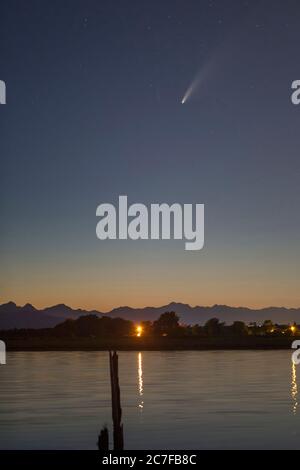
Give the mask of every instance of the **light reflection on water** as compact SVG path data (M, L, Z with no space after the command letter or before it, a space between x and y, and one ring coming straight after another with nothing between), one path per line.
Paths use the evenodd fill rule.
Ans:
M140 351L138 354L138 387L140 400L139 403L139 407L140 411L142 411L144 407L143 394L143 373L142 358L142 354Z
M293 361L292 363L292 377L291 390L291 394L293 402L293 414L295 414L297 413L298 403L298 395L297 376L296 367L297 367Z
M291 351L210 351L119 352L119 369L124 428L125 448L164 449L198 449L281 448L300 449L300 419L298 407L297 365L291 364ZM95 449L99 430L106 422L111 432L111 410L108 356L107 352L10 352L7 358L7 366L0 366L0 449Z

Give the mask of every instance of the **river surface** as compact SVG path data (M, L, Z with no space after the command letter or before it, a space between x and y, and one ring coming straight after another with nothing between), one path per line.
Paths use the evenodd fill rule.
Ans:
M197 351L165 352L119 352L119 370L124 429L125 448L130 449L300 449L300 413L297 374L300 378L300 368L291 363L291 351ZM95 449L99 430L106 423L111 431L111 409L108 352L8 352L7 364L0 366L0 449Z

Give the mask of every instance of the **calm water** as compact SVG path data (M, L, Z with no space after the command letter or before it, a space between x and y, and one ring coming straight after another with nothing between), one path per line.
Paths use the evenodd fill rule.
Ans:
M298 405L297 372L300 378L300 367L292 366L290 351L240 351L200 352L121 352L119 361L121 393L126 449L150 449L289 448L300 449L300 409ZM7 366L0 366L0 449L95 449L99 430L106 422L111 430L110 387L108 369L108 354L104 352L12 352L8 354Z

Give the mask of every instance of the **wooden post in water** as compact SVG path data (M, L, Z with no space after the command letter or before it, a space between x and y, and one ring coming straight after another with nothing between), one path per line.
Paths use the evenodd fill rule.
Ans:
M98 438L98 443L97 443L99 451L108 451L109 449L109 435L108 430L106 426L105 425L102 429Z
M124 446L123 429L123 424L121 423L122 417L122 412L120 400L120 391L118 373L118 356L115 350L114 352L109 351L110 368L111 384L112 408L113 432L114 450L123 450Z

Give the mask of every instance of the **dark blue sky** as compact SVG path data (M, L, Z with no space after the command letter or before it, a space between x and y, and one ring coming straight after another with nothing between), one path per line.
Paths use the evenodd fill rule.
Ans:
M0 9L0 78L7 84L7 105L0 107L1 143L1 254L3 269L1 285L3 301L31 302L36 305L64 302L76 306L104 309L122 304L139 305L156 305L175 300L197 304L227 303L253 306L276 305L299 306L300 218L299 212L300 142L300 107L290 104L291 82L300 78L299 48L300 38L300 6L298 1L212 1L199 0L171 1L59 0L28 1L3 0ZM182 242L100 242L95 235L97 205L103 202L117 202L118 194L127 194L130 202L204 203L206 210L206 244L202 252L185 252ZM202 83L184 106L182 97L198 72Z

